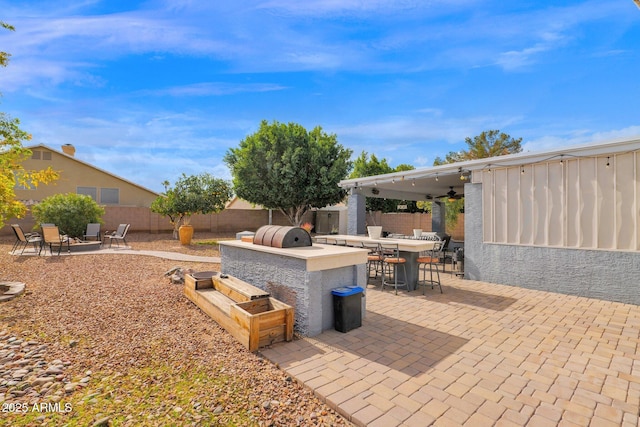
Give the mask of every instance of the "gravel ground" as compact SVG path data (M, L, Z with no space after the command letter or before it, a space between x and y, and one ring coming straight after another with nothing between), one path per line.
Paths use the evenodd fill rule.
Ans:
M14 238L2 236L0 240L0 281L21 281L27 284L25 295L0 304L0 401L4 405L0 423L5 416L12 425L90 425L101 422L105 425L350 425L344 419L268 361L247 351L226 332L183 296L181 285L171 285L163 273L177 266L200 271L220 269L216 264L180 262L145 256L117 255L92 255L41 257L8 255ZM197 255L218 256L217 245L200 245L182 246L168 235L133 234L127 240L132 249L173 251ZM70 411L57 410L33 414L8 414L11 404L27 404L30 412L42 402L69 403ZM21 368L25 371L15 377L22 389L13 394L16 385L5 379ZM219 236L196 232L196 242L210 241Z

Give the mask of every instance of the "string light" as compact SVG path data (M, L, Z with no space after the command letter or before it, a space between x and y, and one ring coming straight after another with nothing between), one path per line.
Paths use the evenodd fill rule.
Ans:
M439 180L439 178L437 174L436 173L435 180L437 183Z
M524 174L525 172L524 166L521 166L521 174Z
M607 159L606 168L609 168L610 166L610 158L608 155Z
M415 179L413 179L412 182L412 186L416 187L415 186Z

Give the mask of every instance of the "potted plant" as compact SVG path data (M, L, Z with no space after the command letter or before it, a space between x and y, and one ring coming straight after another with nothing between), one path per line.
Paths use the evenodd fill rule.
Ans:
M180 237L181 244L190 245L194 232L190 217L195 214L205 214L221 212L231 197L231 185L225 181L214 177L207 173L189 176L183 173L172 189L168 181L164 181L165 192L152 203L151 210L156 213L167 216L174 228L173 230L174 238Z

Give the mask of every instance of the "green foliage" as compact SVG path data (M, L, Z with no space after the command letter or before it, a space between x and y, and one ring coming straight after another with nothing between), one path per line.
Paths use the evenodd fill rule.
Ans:
M46 198L32 208L32 213L38 224L43 223L52 223L56 225L61 232L65 233L71 237L83 238L88 223L103 223L102 218L105 212L104 208L96 203L90 196L71 193L54 195Z
M39 171L26 171L21 164L31 156L32 152L28 149L23 147L22 141L32 139L29 134L20 129L18 119L12 119L0 111L0 227L4 226L7 220L15 217L19 218L24 216L26 212L26 206L21 202L16 200L15 189L16 184L28 188L36 187L42 183L47 184L58 178L59 174L50 168Z
M6 52L0 51L0 66L6 67L9 61L10 54ZM10 31L15 31L14 27L2 21L0 21L0 27L4 28Z
M515 139L505 133L495 130L483 131L480 135L476 136L472 139L468 137L464 139L469 149L456 152L449 152L446 156L444 160L438 157L434 160L434 166L464 161L498 156L518 153L522 151L521 144L522 138Z
M232 171L234 188L237 195L247 201L267 208L280 210L294 226L300 225L303 214L313 207L321 208L342 201L346 194L337 184L347 176L352 166L350 161L351 151L338 144L336 135L325 133L319 125L309 132L303 126L294 123L282 124L276 121L269 123L263 120L258 131L242 140L239 147L228 151L224 160Z
M7 220L14 217L19 218L26 214L26 206L21 202L16 200L15 189L16 184L28 188L37 187L39 183L47 184L58 178L59 174L50 168L40 171L25 171L21 163L32 156L31 151L23 147L22 141L27 141L31 139L31 135L19 128L19 119L13 119L4 113L0 112L0 229ZM0 66L7 67L10 54L0 51ZM14 32L14 27L0 20L0 27Z
M434 166L464 161L518 153L522 151L521 144L522 138L514 139L509 135L498 130L484 131L479 135L472 139L468 137L465 139L468 149L457 152L449 152L446 156L444 160L438 157L434 160ZM464 201L461 199L450 202L445 200L445 220L448 228L455 227L459 213L464 209Z
M181 224L189 224L191 216L195 214L206 214L222 211L232 195L231 185L226 181L215 177L207 173L188 176L184 174L176 181L175 186L171 188L169 182L165 181L165 192L152 202L150 211L169 217L170 222L174 225L174 235Z
M411 165L405 164L398 165L395 169L389 166L386 159L379 160L373 153L369 158L369 154L363 151L359 157L354 162L354 169L349 178L356 178L372 176L397 172L413 170L415 168ZM370 212L380 211L384 213L391 212L397 212L397 205L407 205L407 209L402 212L417 212L421 210L414 201L387 199L371 197L367 197L365 202L366 204L366 209Z

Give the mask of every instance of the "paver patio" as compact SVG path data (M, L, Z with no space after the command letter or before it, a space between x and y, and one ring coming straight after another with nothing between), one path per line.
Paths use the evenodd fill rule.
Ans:
M640 356L637 352L640 339L640 307L631 305L459 279L445 274L442 295L438 289L395 294L370 285L366 291L367 311L362 327L345 333L328 331L318 336L280 344L262 350L262 354L298 381L313 389L316 394L356 425L388 426L638 426L640 405Z

